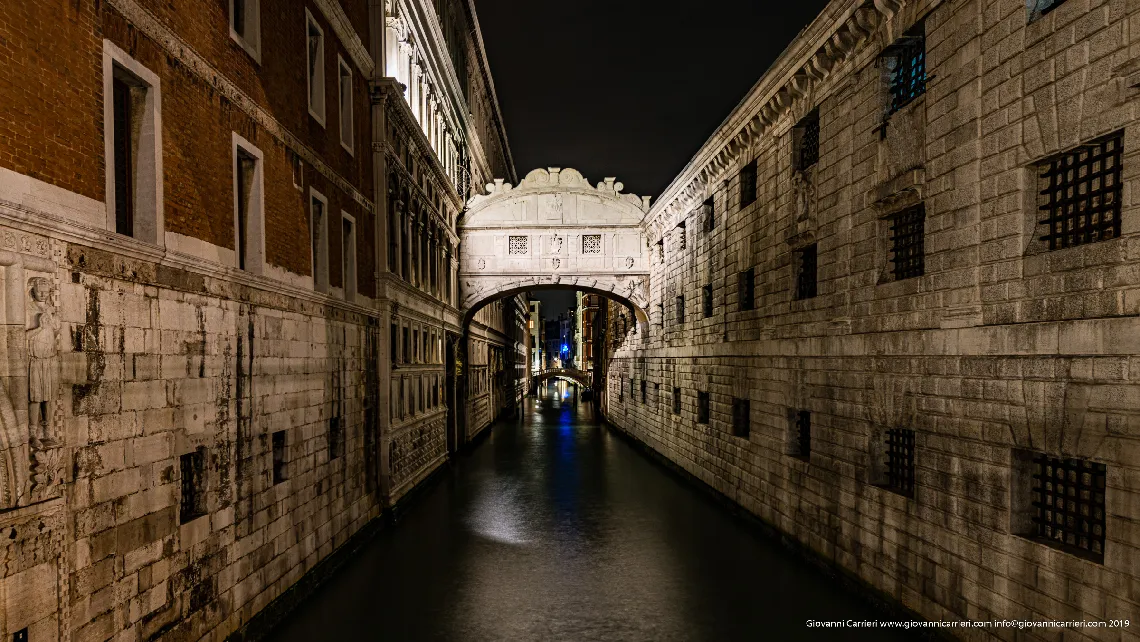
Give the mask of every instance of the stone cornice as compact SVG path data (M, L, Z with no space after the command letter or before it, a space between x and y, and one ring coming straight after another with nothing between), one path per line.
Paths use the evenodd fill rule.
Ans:
M350 196L369 213L373 210L373 204L357 188L327 165L319 154L305 144L211 64L185 41L135 0L108 0L136 29L159 45L171 59L175 60L200 81L211 88L256 122L268 133L296 153L328 180Z
M704 199L709 186L720 182L748 150L792 111L795 102L808 94L815 85L829 78L834 70L861 50L884 22L894 16L902 6L904 0L834 0L789 46L667 188L648 214L645 223L648 232L662 228L666 221L691 210Z
M373 61L366 47L337 0L313 0L331 26L333 30L365 78L372 78L375 66Z

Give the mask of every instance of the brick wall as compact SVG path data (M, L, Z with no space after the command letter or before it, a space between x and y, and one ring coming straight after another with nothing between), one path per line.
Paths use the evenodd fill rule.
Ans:
M818 80L810 82L705 193L714 199L716 228L702 232L702 208L688 209L685 249L664 201L648 220L665 242L665 262L653 264L649 332L620 337L608 369L607 416L614 423L843 571L931 619L1107 620L1138 611L1140 541L1135 536L1140 420L1137 386L1136 256L1140 216L1134 197L1140 164L1135 88L1127 86L1136 39L1127 30L1137 11L1122 1L1070 0L1030 23L1024 2L921 2L904 4ZM1040 249L1035 162L1122 128L1124 132L1122 235L1117 238L1052 252ZM1018 497L1029 483L1015 463L1023 450L1100 463L1107 467L1104 562L1091 560L1020 535ZM887 93L880 53L924 17L929 84L924 95L890 116L885 135L880 130ZM909 199L925 203L925 276L903 280L890 279L889 215ZM915 429L915 490L912 499L878 486L885 429ZM821 125L820 160L812 170L814 193L805 194L792 180L794 125L817 105ZM795 301L793 252L804 240L818 242L818 297ZM793 71L838 28L820 19L774 68L771 78ZM811 456L796 458L788 410L811 411ZM757 159L757 200L741 209L738 169ZM738 277L749 266L755 269L755 310L740 309ZM750 436L733 436L733 398L750 400ZM1024 633L994 628L960 633L965 639L1021 639ZM748 98L728 122L741 124L764 104ZM711 422L697 423L698 392L710 392ZM700 299L705 285L713 285L713 315L704 319ZM682 413L674 416L670 402L674 385L682 390ZM678 324L674 310L676 295L686 297L685 323ZM641 380L648 381L648 405L640 403ZM659 325L657 304L665 305L665 327ZM1064 639L1095 639L1070 630Z

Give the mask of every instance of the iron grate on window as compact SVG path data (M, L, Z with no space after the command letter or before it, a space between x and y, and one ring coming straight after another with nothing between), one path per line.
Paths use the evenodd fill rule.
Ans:
M600 234L587 234L582 236L582 254L600 254L602 251L602 243Z
M799 156L796 169L803 170L815 165L819 159L820 128L818 110L815 110L802 121L798 127L800 135Z
M203 448L180 456L181 491L180 500L179 523L184 524L206 514L205 488L206 482L205 457L205 449Z
M1123 131L1087 144L1043 162L1038 166L1041 191L1044 203L1039 208L1046 217L1039 222L1047 226L1047 233L1041 237L1054 250L1118 237L1121 232L1122 173Z
M795 298L801 300L815 297L817 293L817 245L813 244L795 252L795 268L796 272L795 291Z
M1042 454L1033 458L1033 522L1036 535L1054 545L1090 556L1099 561L1103 561L1105 542L1105 513L1106 465L1075 459L1061 459Z
M891 490L909 497L913 497L914 487L914 466L915 432L909 429L897 428L888 430L885 435L886 447L886 486Z
M924 235L925 209L923 203L891 216L891 232L892 272L896 281L924 275Z
M795 423L797 440L798 456L806 459L810 457L811 443L811 420L810 411L797 411L795 418Z
M509 238L509 255L525 255L528 251L528 237L511 235Z
M685 321L685 307L684 296L676 296L676 309L677 323L682 325Z
M893 60L890 79L891 102L888 115L893 114L917 98L925 93L927 81L926 66L926 46L923 25L919 24L893 45L889 54Z

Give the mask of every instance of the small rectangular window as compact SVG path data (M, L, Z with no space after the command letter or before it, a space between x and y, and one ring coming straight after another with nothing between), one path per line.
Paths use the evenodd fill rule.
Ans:
M706 232L710 232L715 229L715 210L714 199L711 195L703 202L704 222L703 227Z
M892 275L893 274L895 281L924 276L924 235L925 209L923 203L897 213L890 217Z
M748 439L750 434L750 400L746 399L733 398L733 436Z
M624 401L624 391L625 379L624 375L621 375L619 381L619 401Z
M28 628L24 628L20 630L13 633L12 642L29 642L29 635Z
M343 212L342 217L342 232L341 236L342 244L342 279L345 301L356 302L357 286L357 247L355 218Z
M889 490L908 497L913 497L915 477L915 431L910 429L897 428L885 431L885 477L883 486Z
M419 332L417 328L412 331L412 349L411 360L414 364L419 362Z
M180 524L185 524L206 514L206 449L202 447L194 451L180 456L181 493L180 500L179 520Z
M641 404L647 404L647 381L643 379L640 383L641 399Z
M398 361L398 347L399 343L398 336L398 324L392 323L390 329L390 359L392 364L396 364Z
M710 318L713 314L713 289L711 283L702 287L702 309L704 318Z
M795 284L795 299L800 300L816 297L817 293L817 244L813 244L794 252Z
M664 304L662 303L657 304L658 319L659 325L663 328L665 324L665 319Z
M303 162L300 156L291 150L289 152L288 151L292 173L293 186L299 191L303 191Z
M635 397L634 380L631 376L630 381L630 393L631 399L632 401Z
M325 122L325 83L323 31L307 8L306 10L307 58L307 75L308 109L313 118L323 126Z
M354 154L354 140L352 70L338 54L338 88L339 104L340 138L341 145L350 154Z
M342 456L343 442L344 437L343 432L343 427L340 415L335 415L329 418L328 439L328 455L330 461Z
M1121 131L1045 160L1037 165L1039 191L1041 198L1039 209L1045 217L1039 222L1046 231L1041 238L1053 250L1116 238L1121 234L1123 132Z
M1037 452L1014 450L1015 474L1013 478L1021 487L1015 488L1014 508L1024 520L1022 526L1013 529L1018 534L1099 563L1103 563L1106 543L1106 493L1107 467L1102 463L1072 458L1060 458Z
M697 409L697 423L702 424L708 424L710 419L710 392L698 392Z
M602 240L600 234L584 234L582 237L582 254L602 254Z
M753 310L755 305L754 301L755 297L754 291L755 281L754 268L750 268L738 274L738 285L739 307L741 311Z
M797 140L794 170L803 171L815 165L819 159L820 128L818 107L805 117L796 127L794 131L794 136Z
M274 485L281 483L287 479L286 444L286 431L283 430L272 433L272 479Z
M509 235L508 251L510 255L524 255L528 253L528 237L523 235Z
M672 402L672 406L673 414L677 415L681 414L682 401L681 394L681 389L678 387L674 387L673 390Z
M256 159L244 150L239 149L237 156L236 172L237 234L236 244L237 264L238 269L246 270L248 261L250 234L250 210L252 206L252 189L256 165Z
M892 45L884 54L885 65L889 72L890 92L890 102L888 110L888 117L925 93L927 81L926 68L926 49L924 25L920 22Z
M796 455L801 458L806 459L810 458L811 446L811 412L802 410L795 413L795 434L796 442L795 447Z
M113 143L115 188L115 228L117 233L127 236L134 236L134 212L135 174L133 156L134 143L133 139L132 98L132 88L122 79L117 77L112 80L113 89L114 139Z
M260 63L261 48L260 44L260 20L259 16L260 0L229 0L230 37L243 48L256 62Z
M755 201L757 196L757 161L754 159L742 168L739 175L740 207L743 208Z
M676 307L677 323L681 324L685 323L685 307L684 296L676 296Z
M409 328L405 326L402 329L402 346L401 359L402 363L411 363L411 357L409 333Z

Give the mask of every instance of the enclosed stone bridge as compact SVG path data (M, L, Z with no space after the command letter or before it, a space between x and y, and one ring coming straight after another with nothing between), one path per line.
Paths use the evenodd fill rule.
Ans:
M610 177L592 186L577 170L552 168L532 170L517 187L498 179L487 187L487 194L473 197L459 225L460 244L459 277L460 307L466 319L494 299L533 289L562 288L601 294L628 304L641 323L647 323L649 256L643 222L650 198L621 193L623 186Z
M578 369L568 368L551 368L540 371L532 377L532 382L535 387L552 378L559 378L569 380L582 386L588 389L592 388L592 379L590 373Z

